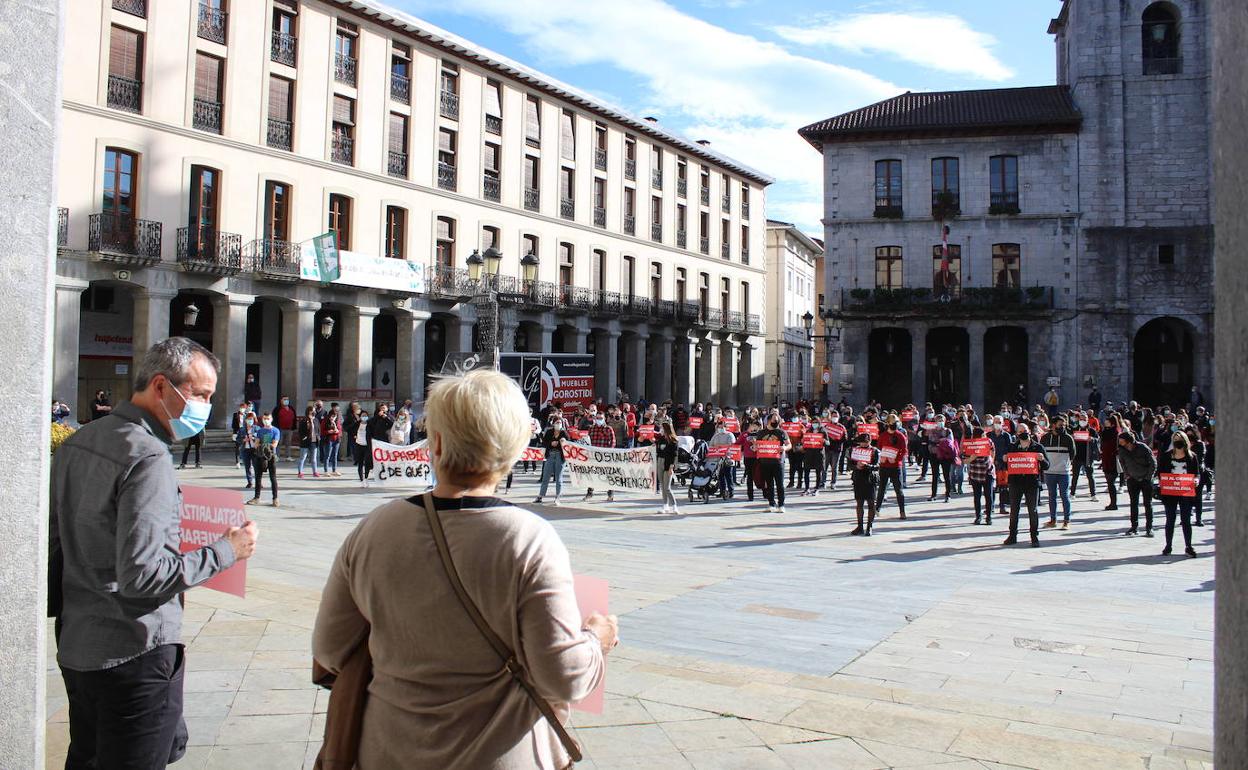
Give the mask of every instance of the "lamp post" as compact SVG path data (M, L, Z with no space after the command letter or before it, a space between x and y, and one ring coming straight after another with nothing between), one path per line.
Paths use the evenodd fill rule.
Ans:
M476 288L474 303L478 310L478 326L480 330L482 350L491 352L493 368L498 369L500 364L500 347L499 343L500 309L498 280L503 254L491 245L483 254L476 250L466 259L470 279ZM525 282L535 281L539 259L531 252L521 260ZM517 293L509 291L508 296L512 297Z
M813 355L813 341L817 339L825 340L825 365L829 365L831 342L840 340L841 330L839 321L835 321L830 328L830 333L822 335L813 334L813 328L815 317L809 310L802 317L808 341L812 342L812 357ZM824 400L831 400L827 390L827 385L824 385ZM821 305L821 315L825 315Z

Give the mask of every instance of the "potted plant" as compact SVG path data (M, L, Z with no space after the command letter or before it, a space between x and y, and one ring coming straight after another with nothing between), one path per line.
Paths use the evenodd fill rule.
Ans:
M942 191L937 193L933 196L932 215L934 219L943 220L954 218L960 214L960 204L958 196L950 191Z

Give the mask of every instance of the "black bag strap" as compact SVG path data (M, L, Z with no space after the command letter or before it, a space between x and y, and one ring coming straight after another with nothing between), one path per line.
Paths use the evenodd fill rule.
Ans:
M433 504L432 493L422 495L425 510L444 569L461 604L473 622L499 657L504 661L504 667L528 695L541 714L552 727L573 761L578 763L583 757L580 747L559 720L550 705L528 681L515 655L501 638L491 629L466 591L455 569L440 518Z

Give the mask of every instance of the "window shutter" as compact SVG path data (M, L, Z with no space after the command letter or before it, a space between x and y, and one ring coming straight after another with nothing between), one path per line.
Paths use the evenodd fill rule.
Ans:
M389 151L396 153L406 153L407 149L407 122L406 117L400 114L390 113L389 140Z
M113 26L111 30L109 68L109 74L136 80L141 80L141 59L142 37L141 33L120 27Z
M493 81L488 81L486 91L486 114L495 117L501 117L502 113L501 106L501 84Z
M337 95L335 95L333 109L333 122L342 123L350 126L354 126L354 102L349 98Z
M534 98L530 97L526 103L526 139L540 141L540 125L539 102Z
M561 156L568 159L574 159L575 155L575 140L574 115L569 112L565 111L561 113L560 125L561 135Z
M196 70L195 97L207 101L219 103L221 99L220 81L222 60L202 53L197 53Z
M284 121L290 121L292 112L292 81L271 75L270 80L268 118Z

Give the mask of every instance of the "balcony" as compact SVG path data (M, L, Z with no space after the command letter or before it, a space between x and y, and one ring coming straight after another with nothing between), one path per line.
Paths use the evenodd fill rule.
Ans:
M109 75L107 91L107 105L112 108L135 113L141 113L142 82L116 75Z
M526 210L535 211L539 211L540 207L540 190L536 188L532 188L526 187L524 191L524 198L523 205Z
M336 81L354 87L357 81L357 59L336 51L334 62L334 77Z
M994 192L990 194L990 202L989 215L1016 215L1020 213L1019 198L1017 191L1012 192Z
M450 191L455 191L457 186L457 169L454 165L444 162L438 162L438 184L439 188Z
M458 120L459 114L459 97L456 93L446 90L442 90L440 96L440 113L442 116L452 120Z
M293 35L274 29L271 33L271 48L270 55L273 62L292 67L296 66L297 44L297 38Z
M635 319L645 319L650 316L651 308L651 302L649 298L635 295L621 295L621 303L620 312L623 317Z
M500 177L495 173L486 171L483 176L483 195L485 199L496 202L501 201L501 182Z
M68 222L69 212L68 208L60 207L58 211L57 242L58 249L67 247L68 241Z
M161 236L162 226L160 222L136 219L129 215L108 213L96 213L89 216L88 251L96 253L104 260L138 266L147 266L161 262Z
M683 198L687 196L687 179L683 177L677 177L676 191L678 196Z
M226 30L228 14L222 9L213 7L202 1L199 6L197 33L199 37L224 45L226 41Z
M112 8L141 18L146 18L146 4L145 0L112 0Z
M676 233L676 243L678 248L686 248L687 244L687 232L683 229L678 229Z
M894 319L912 317L964 318L979 317L1007 318L1047 315L1054 305L1054 288L1047 286L1033 286L1022 288L965 287L951 297L938 297L928 288L864 289L842 289L840 315L868 318L875 317Z
M661 223L652 223L650 237L653 242L662 242L662 227Z
M741 250L741 264L749 264L749 260L750 252L746 247Z
M299 244L283 240L269 239L258 239L250 242L243 248L243 267L255 273L257 277L272 281L288 283L298 282L301 274L300 257L301 250Z
M731 195L726 193L721 196L721 210L725 213L729 212L731 208Z
M242 245L241 235L208 229L185 227L178 229L176 254L177 260L184 271L217 275L234 275L242 269L241 249Z
M218 134L222 133L222 103L201 99L196 97L193 104L192 127L196 129Z
M699 320L701 316L699 303L686 300L681 300L676 303L676 312L675 319L678 323L691 326L696 324Z
M730 260L730 247L729 243L725 242L721 244L721 258L724 260Z
M701 326L708 330L720 330L723 326L723 311L718 308L704 308Z
M606 317L616 317L620 314L621 302L621 297L620 292L600 290L594 290L593 295L593 301L590 310L591 315Z
M331 145L331 161L346 165L353 165L354 159L354 140L351 136L341 133L336 133L332 136Z
M474 286L470 280L466 268L456 268L440 264L434 266L429 283L429 295L435 298L457 300L469 299L474 294Z
M293 122L270 118L268 119L266 143L268 147L290 151L293 147Z
M519 303L524 309L543 310L554 308L557 301L557 287L553 282L536 280L522 282L521 286L523 294L523 300Z
M599 207L595 207L593 213L594 221L594 225L601 228L606 228L606 212L605 208Z
M625 215L623 218L623 226L625 234L630 235L635 235L636 229L635 217L630 215Z
M629 180L635 180L636 176L636 160L631 158L625 158L624 167L625 178Z
M954 192L946 191L933 192L932 199L932 218L938 220L954 219L961 214L960 205L960 196Z
M1171 75L1180 74L1182 70L1182 58L1146 58L1143 63L1143 74L1147 76L1158 75Z
M742 219L748 220L750 216L750 204L748 200L743 200L741 206L741 215Z
M606 171L607 169L607 150L602 148L595 148L594 155L594 165L597 170Z
M408 155L404 152L389 151L387 159L387 173L391 176L401 178L407 178L408 172Z
M700 251L704 254L709 254L710 238L705 236L699 237L699 247Z
M567 198L562 198L560 202L560 217L567 220L574 220L575 216L575 204L573 199Z
M392 99L403 104L410 104L410 91L411 83L409 78L396 72L392 72L390 80L390 93Z
M652 188L657 189L662 189L663 183L663 173L661 169L652 169L651 180Z
M880 219L899 219L903 218L903 209L900 202L893 203L877 200L874 211L873 216Z
M675 320L676 312L676 303L672 300L652 299L651 306L651 317L660 321L671 322Z
M558 288L558 303L555 309L560 312L572 314L588 313L592 309L593 303L593 294L591 289L560 284Z
M745 316L745 334L755 335L759 334L761 329L760 318L757 314L747 314Z
M745 314L741 311L727 311L725 314L725 327L729 332L736 333L744 333L746 328L745 321Z
M709 206L710 194L709 187L704 186L700 188L700 204L705 206Z
M497 135L501 135L502 133L503 121L501 116L488 114L485 115L485 128L486 132Z

